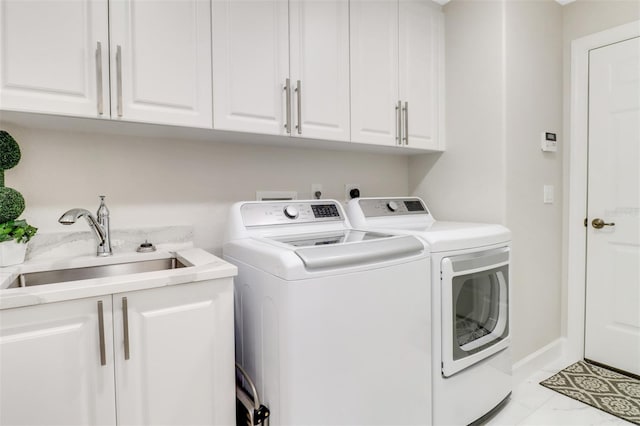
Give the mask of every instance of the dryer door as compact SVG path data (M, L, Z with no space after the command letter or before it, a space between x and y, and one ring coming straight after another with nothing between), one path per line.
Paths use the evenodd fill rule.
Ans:
M445 258L441 261L442 311L442 342L443 376L448 377L507 347L509 342L509 248L500 249Z

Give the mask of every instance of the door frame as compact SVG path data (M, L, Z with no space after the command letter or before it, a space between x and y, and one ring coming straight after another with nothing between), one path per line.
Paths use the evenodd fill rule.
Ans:
M584 358L584 350L586 287L586 239L584 221L586 216L587 200L588 111L589 55L590 50L640 36L640 20L574 40L571 45L571 52L570 141L565 150L565 158L568 158L568 212L565 216L565 224L567 231L567 293L566 300L567 318L565 358L572 361Z

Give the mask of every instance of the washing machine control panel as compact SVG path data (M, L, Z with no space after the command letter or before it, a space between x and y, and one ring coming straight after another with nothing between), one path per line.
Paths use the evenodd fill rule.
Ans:
M279 225L295 223L306 223L336 221L344 221L344 218L341 207L334 201L327 201L323 200L315 201L307 201L299 202L293 200L285 202L264 202L246 203L241 206L241 215L245 226L260 226Z
M428 215L429 213L426 207L420 199L408 197L410 198L401 198L385 199L381 198L377 199L360 199L357 201L365 217L393 216L402 215L408 215L415 214Z

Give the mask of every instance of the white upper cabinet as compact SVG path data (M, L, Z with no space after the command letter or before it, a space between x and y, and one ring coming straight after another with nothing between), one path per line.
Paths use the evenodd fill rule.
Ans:
M110 0L111 77L111 116L118 119L211 128L212 124L211 99L211 68L210 1L204 0Z
M242 1L220 0L213 2L213 44L214 128L266 134L286 135L337 140L349 140L349 43L348 0L317 1L309 0L292 0Z
M280 135L287 134L285 127L286 105L287 94L284 88L289 71L288 48L288 7L286 1L276 0L235 1L231 0L216 0L212 2L213 44L214 127L218 129Z
M437 150L442 149L438 129L442 112L441 73L440 69L443 38L442 14L438 6L429 1L405 0L388 0L374 1L354 0L350 2L351 12L351 91L352 141L371 144L407 146L413 148Z
M211 47L210 4L208 0L108 0L43 1L3 0L0 4L1 37L0 44L0 105L2 109L106 118L212 128L211 95Z
M109 87L108 50L108 2L103 0L49 1L1 0L0 5L0 109L92 117L109 116L109 101L107 92ZM102 95L101 88L105 91L106 99Z
M349 100L349 5L348 0L319 1L315 0L290 0L290 71L293 97L292 108L293 135L312 138L347 141L350 139Z
M402 103L403 145L415 148L438 150L444 149L443 137L438 132L443 126L444 87L442 71L443 39L444 33L442 12L438 6L429 1L399 0L399 95Z
M383 145L399 144L399 113L396 109L399 101L398 86L398 0L384 0L376 1L354 0L350 2L351 10L351 118L352 124L351 141Z

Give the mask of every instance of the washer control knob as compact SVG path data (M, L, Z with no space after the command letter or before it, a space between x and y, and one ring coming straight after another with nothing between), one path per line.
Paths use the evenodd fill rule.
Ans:
M387 203L387 207L390 211L394 212L397 211L398 207L399 207L396 201L391 201Z
M299 214L298 209L294 206L289 205L284 208L284 213L286 217L290 219L294 219L297 218Z

